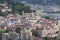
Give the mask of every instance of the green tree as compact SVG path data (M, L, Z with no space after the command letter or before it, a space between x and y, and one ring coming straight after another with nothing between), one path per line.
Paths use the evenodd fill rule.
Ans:
M43 37L43 40L58 40L57 37L51 37L53 38L49 37Z
M27 12L31 12L31 10L29 6L19 5L18 4L13 6L12 7L13 12L17 12L16 11L20 13L22 13L22 11Z
M0 3L4 3L6 1L4 0L0 0Z
M50 17L46 16L43 18L50 19Z
M59 40L60 40L60 38L56 39Z
M5 2L8 2L6 3L11 4L15 3L11 0L5 0Z
M49 40L51 38L43 37L43 40Z
M2 39L1 36L2 38L2 33L4 33L4 31L0 31L0 40L2 40Z
M6 33L13 32L13 30L11 29L7 29L3 32Z
M15 32L20 33L21 28L20 30L20 28L16 28Z
M39 37L37 30L32 30L32 35L37 36L35 37Z

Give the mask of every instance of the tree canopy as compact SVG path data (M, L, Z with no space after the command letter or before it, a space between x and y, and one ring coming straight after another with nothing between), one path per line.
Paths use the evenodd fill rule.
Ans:
M20 13L22 13L22 11L27 12L31 12L31 10L29 6L19 5L16 5L12 6L12 8L13 12L17 12L16 11Z

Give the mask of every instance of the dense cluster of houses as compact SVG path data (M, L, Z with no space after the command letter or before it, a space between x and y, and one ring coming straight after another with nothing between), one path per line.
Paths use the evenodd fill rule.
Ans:
M42 37L58 37L60 32L59 31L60 27L59 29L60 24L59 26L60 23L51 19L47 19L40 15L41 14L35 13L26 13L24 14L23 12L23 15L19 15L18 12L16 15L10 14L7 15L7 17L0 16L0 31L3 30L4 30L8 29L13 30L7 33L3 33L2 35L2 39L5 40L10 40L8 39L13 40L42 40ZM36 37L35 35L32 35L32 31L30 30L36 30L37 31L39 36ZM20 33L16 33L15 31L16 29L14 28L21 28Z

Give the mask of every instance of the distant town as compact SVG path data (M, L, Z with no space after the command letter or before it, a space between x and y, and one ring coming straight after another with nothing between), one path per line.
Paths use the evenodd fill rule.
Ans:
M1 0L0 3L0 40L60 40L60 6L55 6L57 5L52 6L48 5L46 6L35 4L31 4L24 2L26 1L19 3L13 3L12 1L8 1L4 2L2 2L6 0L1 1L3 0Z

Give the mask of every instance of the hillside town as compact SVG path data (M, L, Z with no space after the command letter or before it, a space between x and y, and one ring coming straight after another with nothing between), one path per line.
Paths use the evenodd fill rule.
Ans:
M30 9L35 10L35 12L32 11L32 12L25 12L26 10L24 9L23 10L25 10L25 11L22 11L22 13L20 14L19 13L21 10L18 12L15 10L16 12L14 12L14 13L12 12L13 10L12 10L11 5L8 6L8 4L7 3L0 4L0 40L60 40L60 16L54 16L58 14L59 15L60 9L59 9L60 7L57 8L57 6L53 6L54 8L52 9L52 6L50 6L51 8L45 6L43 7L43 6L41 7L41 5L36 5L35 6L31 4L26 4L25 2L22 2L22 4L25 4L25 7L27 5L27 6L31 6L31 8ZM50 13L50 11L54 11ZM54 14L55 13L57 12L57 14ZM19 7L19 6L18 6ZM21 7L22 8L22 7ZM23 8L24 8L24 7ZM36 7L37 7L37 8ZM18 8L17 8L18 9ZM29 9L29 8L28 8ZM57 12L58 11L58 12ZM50 13L50 14L49 14ZM53 13L53 14L52 13Z
M3 31L1 39L4 40L43 40L44 37L51 37L49 38L57 37L57 40L60 36L60 22L57 21L59 20L55 20L49 19L45 17L40 14L35 12L29 13L24 13L24 10L22 14L23 15L19 15L17 12L15 15L11 14L8 14L5 18L4 16L0 16L0 31ZM5 8L1 11L3 12L8 10L4 10ZM9 11L11 11L10 8ZM7 6L6 8L8 9ZM1 9L2 9L2 8L1 7Z

